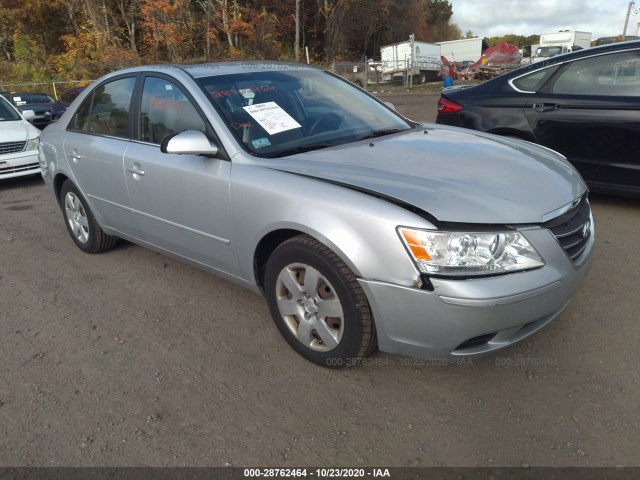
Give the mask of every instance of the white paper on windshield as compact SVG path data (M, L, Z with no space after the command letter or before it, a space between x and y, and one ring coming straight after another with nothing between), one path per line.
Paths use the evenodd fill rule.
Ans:
M272 135L297 128L301 128L300 124L278 105L274 102L267 102L243 107L247 113L253 117L258 124L264 128L269 135Z

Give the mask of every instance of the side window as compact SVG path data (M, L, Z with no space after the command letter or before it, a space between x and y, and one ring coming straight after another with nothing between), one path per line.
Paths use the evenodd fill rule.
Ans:
M556 80L553 87L553 93L564 94L576 94L606 96L640 96L640 51L631 51L593 57L574 61Z
M77 111L71 123L70 127L72 130L85 131L89 131L89 123L90 113L93 95L91 95L85 99L83 103Z
M139 140L159 144L166 136L175 134L188 130L206 131L206 125L195 108L180 88L166 79L154 77L147 77L144 83L141 103L139 131Z
M93 133L125 138L129 138L128 120L129 110L135 82L135 77L131 77L112 81L97 88L93 95L94 99L91 111L89 131Z

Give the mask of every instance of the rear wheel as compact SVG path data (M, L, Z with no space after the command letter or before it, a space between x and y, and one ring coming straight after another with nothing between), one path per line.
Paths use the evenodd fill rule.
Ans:
M88 253L98 253L112 248L117 243L117 238L104 233L101 229L83 197L75 186L69 179L63 183L60 194L61 202L61 207L68 231L76 245L82 250Z
M340 367L356 365L360 359L371 353L376 347L375 328L367 299L354 274L338 256L323 244L308 236L299 236L286 241L276 249L268 260L265 275L265 293L274 322L286 341L301 355L314 363L328 367Z

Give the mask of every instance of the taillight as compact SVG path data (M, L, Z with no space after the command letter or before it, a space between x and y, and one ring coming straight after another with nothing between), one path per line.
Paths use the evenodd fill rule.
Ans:
M438 113L455 113L460 111L464 107L450 100L441 97L438 102Z

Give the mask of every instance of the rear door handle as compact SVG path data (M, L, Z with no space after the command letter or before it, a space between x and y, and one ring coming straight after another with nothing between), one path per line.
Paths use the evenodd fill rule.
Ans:
M145 171L143 169L142 170L138 164L133 164L135 165L131 165L126 168L127 171L135 176L136 175L142 176L145 175Z

